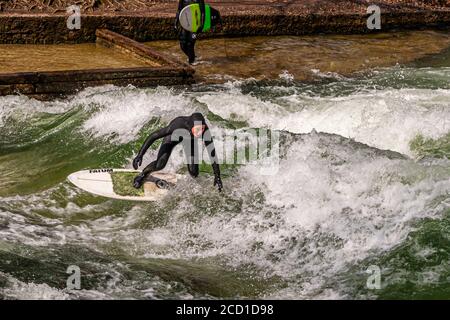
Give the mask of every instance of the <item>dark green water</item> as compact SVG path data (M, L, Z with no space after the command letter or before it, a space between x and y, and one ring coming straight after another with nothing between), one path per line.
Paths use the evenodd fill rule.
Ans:
M449 51L406 65L367 70L351 77L318 73L313 82L299 82L286 73L278 80L240 80L218 85L201 84L188 89L144 89L105 87L88 89L73 97L62 101L40 102L21 96L0 97L0 297L8 299L148 298L277 298L312 299L316 298L371 299L450 298L450 163L448 159L450 123L450 74ZM212 187L212 177L204 172L198 179L184 178L167 199L154 203L137 203L104 199L79 190L66 181L68 173L87 168L110 167L129 167L134 154L148 134L179 114L189 114L195 111L205 112L211 125L220 157L230 151L222 136L242 127L267 128L280 133L280 159L275 160L278 169L275 176L260 174L261 163L226 166L223 195ZM81 269L81 290L66 290L67 269L72 264ZM381 289L368 289L366 269L374 265L381 269ZM175 171L184 168L182 154L175 153L166 170ZM150 162L157 152L154 148L144 160Z

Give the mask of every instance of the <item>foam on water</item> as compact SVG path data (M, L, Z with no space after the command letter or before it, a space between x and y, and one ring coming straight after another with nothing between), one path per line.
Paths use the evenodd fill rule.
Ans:
M23 282L11 277L7 277L9 283L7 287L2 289L2 297L6 299L31 300L66 300L70 299L70 295L61 290L56 289L51 287L46 284L36 284L32 282L28 283ZM3 276L4 274L0 272L0 276Z
M0 123L1 125L5 124L5 120L11 117L13 117L21 121L25 121L34 116L38 113L54 113L52 114L62 113L68 110L71 107L65 103L52 102L48 103L43 102L28 98L29 97L18 95L12 96L6 96L0 97Z
M165 88L145 89L105 87L85 90L69 100L43 103L21 97L1 98L1 122L21 115L22 110L31 118L39 118L42 113L55 114L81 107L83 118L77 129L86 139L110 138L111 144L126 144L136 140L149 121L156 118L165 123L176 115L186 115L196 111L209 111L227 120L245 121L252 127L285 130L277 176L262 175L257 165L244 165L236 168L237 173L224 179L225 193L219 194L212 186L212 176L204 175L195 180L187 176L163 202L148 204L126 204L105 200L94 200L63 181L46 190L27 195L0 196L0 238L8 242L42 248L75 244L106 254L115 250L126 253L128 259L180 259L186 261L204 261L244 272L251 270L264 279L280 278L281 289L264 293L265 297L310 298L314 297L329 298L346 297L338 284L331 289L328 284L350 267L357 267L364 259L388 250L403 242L419 221L427 217L438 219L449 206L450 163L447 159L417 162L385 149L410 155L409 142L419 133L427 137L437 138L450 131L450 89L374 88L354 89L351 93L326 95L303 91L286 72L281 78L290 85L280 87L279 94L271 97L244 92L245 82L231 82L219 87L206 87L195 92L180 92ZM184 288L176 294L169 290L167 284L152 278L135 290L137 280L123 281L120 268L113 266L109 270L115 276L106 287L86 291L77 296L42 284L11 279L8 287L1 290L6 297L62 299L80 297L106 298L119 296L156 298L162 294L190 298L196 295ZM183 155L176 151L167 169L176 170L183 167ZM154 158L156 151L151 149L145 159L145 164ZM213 122L212 126L220 142L219 125ZM131 158L123 158L123 165L129 167ZM349 137L369 145L363 145L343 137ZM313 129L334 134L315 133ZM435 274L424 274L432 280Z
M220 209L193 222L186 221L187 212L211 209L202 205L202 187L192 187L195 197L201 197L198 203L189 198L178 204L178 208L171 212L170 222L166 227L141 233L138 237L145 237L145 242L133 236L133 242L144 246L145 257L155 257L164 251L164 257L181 258L204 258L221 256L227 263L237 267L249 264L255 266L268 276L275 275L288 279L299 277L312 285L302 288L301 293L305 297L317 290L330 278L344 270L349 265L357 263L369 255L389 249L403 241L414 226L414 222L425 217L438 217L445 207L445 203L432 204L439 197L447 197L450 189L448 162L428 167L401 158L393 160L364 147L341 143L340 138L326 137L319 135L309 135L293 143L281 165L280 173L275 177L260 176L259 171L250 166L243 167L239 172L239 180L228 181L233 186L232 197L244 203L235 209L220 203L215 203ZM263 192L265 200L249 200L259 192ZM185 243L196 243L191 246Z
M252 127L260 128L267 127L276 130L285 130L296 133L307 133L316 130L320 132L335 133L378 148L392 150L411 155L409 144L417 134L433 138L441 137L450 131L450 90L410 89L397 89L371 90L361 93L356 93L343 97L319 97L308 94L297 93L279 98L273 101L264 101L255 96L244 94L236 87L223 92L205 94L196 98L207 105L208 109L226 119L233 120L245 121Z
M93 133L97 137L108 136L112 134L117 135L118 142L123 143L129 142L135 139L142 128L145 125L153 118L159 118L163 121L167 122L171 120L174 114L188 114L192 113L193 107L189 99L180 94L166 88L158 88L155 90L138 90L134 89L124 90L118 90L113 93L92 96L81 100L87 110L92 105L100 106L98 110L84 123L83 128L84 131Z
M386 88L378 90L368 88L342 96L324 96L294 87L280 87L280 89L287 88L285 94L268 99L263 99L255 95L244 93L241 88L245 81L228 82L220 91L216 88L198 93L177 92L166 88L139 90L131 87L122 89L109 86L86 90L68 101L44 103L17 96L2 98L0 118L4 121L13 116L18 119L26 119L38 113L62 113L81 105L89 115L80 130L97 138L108 137L119 143L127 143L136 139L141 129L152 119L159 118L163 122L169 122L174 114L186 115L203 108L201 104L205 104L210 111L228 120L244 121L252 127L259 128L263 127L297 133L308 133L314 130L321 132L335 133L378 148L391 150L411 155L409 144L417 134L436 139L450 132L450 89L393 89ZM292 81L287 72L279 76L288 81ZM332 91L339 92L338 86ZM427 75L433 71L428 69Z

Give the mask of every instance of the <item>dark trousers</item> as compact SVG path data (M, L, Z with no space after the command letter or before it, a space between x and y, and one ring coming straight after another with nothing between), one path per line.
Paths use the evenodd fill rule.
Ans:
M189 63L194 63L196 57L195 52L196 33L194 33L187 31L183 29L180 34L180 47L182 51L186 54L189 60Z
M174 147L182 141L172 141L170 136L166 136L163 140L158 153L157 159L144 168L141 174L146 177L153 172L161 170L165 167L169 159ZM187 146L183 143L184 150L185 154L189 157L188 162L188 170L191 176L197 177L199 173L199 168L198 161L194 161L194 156L190 156L196 154L194 151L194 140L192 140L190 144L190 149L187 150Z

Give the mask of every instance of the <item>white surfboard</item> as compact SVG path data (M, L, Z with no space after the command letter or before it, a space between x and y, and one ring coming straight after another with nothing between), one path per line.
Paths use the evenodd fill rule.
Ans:
M90 170L84 170L73 173L68 176L68 180L73 184L79 188L90 193L108 198L135 201L156 201L164 197L170 190L159 188L154 182L146 181L143 186L143 196L138 196L134 195L130 196L117 194L114 189L111 173L124 172L139 174L140 171L125 169L92 169ZM171 185L175 185L180 175L162 172L156 172L151 175L155 178L165 180Z
M220 13L215 9L211 7L207 4L205 4L205 12L203 30L198 30L200 26L201 22L201 12L199 3L195 3L187 6L182 9L179 16L179 21L182 28L190 32L204 32L208 31L219 23L220 19Z

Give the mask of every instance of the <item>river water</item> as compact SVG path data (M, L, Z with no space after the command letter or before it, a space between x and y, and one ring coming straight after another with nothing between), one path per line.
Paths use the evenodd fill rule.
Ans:
M125 298L148 299L183 298L284 298L305 299L450 298L450 54L448 33L419 32L378 36L383 42L377 44L375 36L333 36L206 40L200 43L199 84L185 88L162 87L143 89L107 86L87 89L68 99L41 102L19 95L0 98L0 297L8 299L108 299ZM262 158L253 163L223 166L225 191L221 195L212 187L212 176L204 171L196 181L186 176L163 202L139 203L110 200L85 193L65 180L69 173L86 168L129 167L133 156L149 133L179 115L189 114L199 110L207 116L219 147L225 134L241 132L247 128L268 129L279 134L279 155L276 175L261 174ZM81 290L66 289L67 269L72 264L81 269ZM381 288L367 287L368 268L381 270ZM168 166L169 171L183 170L183 156L176 151ZM149 43L177 54L175 42ZM229 56L221 58L210 55L225 42ZM156 145L143 160L147 164L157 153ZM244 51L254 53L255 59L245 58ZM220 157L228 149L218 148Z

